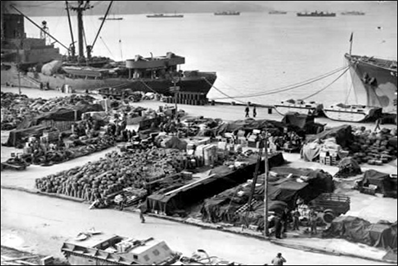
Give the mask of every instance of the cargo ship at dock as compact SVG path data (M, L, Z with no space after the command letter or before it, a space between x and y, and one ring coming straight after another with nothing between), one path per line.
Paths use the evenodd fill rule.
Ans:
M68 16L69 18L69 9L81 13L77 16L78 22L78 56L75 52L74 41L69 47L60 43L43 27L37 25L14 6L3 7L5 5L2 1L2 35L1 80L2 84L10 84L14 86L55 89L67 86L76 90L96 90L100 88L109 87L120 89L128 88L134 91L139 91L157 93L169 96L173 95L176 91L205 97L213 85L217 77L215 72L202 72L197 70L189 71L183 71L180 66L185 63L185 58L170 52L163 56L154 56L144 57L138 54L135 58L125 60L121 62L116 62L108 58L91 56L93 45L88 45L85 52L83 45L83 11L92 7L85 1L80 3L78 7L67 6ZM45 38L27 38L24 25L24 18L28 19L39 28ZM54 48L53 44L54 40L68 50L68 55L61 55L58 48ZM12 13L6 13L5 10L13 10L17 11ZM107 20L107 14L105 14L103 22ZM45 40L51 37L51 41Z
M383 113L397 114L397 61L365 56L353 55L346 53L345 57L349 64L352 81L354 89L357 95L366 95L366 106L377 107L381 107Z

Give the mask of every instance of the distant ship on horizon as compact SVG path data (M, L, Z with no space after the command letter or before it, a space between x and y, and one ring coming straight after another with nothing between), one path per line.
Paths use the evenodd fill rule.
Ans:
M175 14L177 13L172 14L168 14L158 13L156 14L148 15L145 17L150 18L183 18L184 16L185 15L179 14Z
M367 14L365 12L357 11L345 11L347 12L342 12L341 15L363 15Z
M123 17L107 17L106 20L123 20ZM99 20L104 20L105 18L104 17L100 17Z
M317 11L313 12L308 13L308 12L303 13L301 12L297 13L297 16L302 17L335 17L336 15L336 13L322 12L322 11L320 12Z
M236 11L224 11L220 12L215 12L214 15L240 15L240 12Z
M288 12L284 11L272 10L274 11L270 11L267 13L272 14L288 14L286 13Z

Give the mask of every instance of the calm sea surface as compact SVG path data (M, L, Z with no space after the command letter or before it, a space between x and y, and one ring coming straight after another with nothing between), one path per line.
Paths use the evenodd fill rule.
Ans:
M263 104L275 104L283 100L305 98L325 87L338 77L341 72L299 88L266 95L268 91L273 91L306 81L347 65L343 55L349 51L351 32L354 32L352 53L397 60L397 17L374 12L361 16L346 16L309 18L297 17L295 13L289 13L285 15L270 15L266 13L243 13L239 16L215 16L211 13L203 14L184 14L184 18L146 18L146 15L123 15L123 20L106 21L94 48L94 55L102 55L118 60L134 58L138 54L147 57L152 52L154 56L164 55L169 51L186 57L186 64L182 66L182 70L217 71L218 79L207 97L223 101L239 101ZM364 99L360 97L356 99L355 95L351 90L351 79L348 71L344 75L322 92L308 99L329 105L342 102L355 103L364 103ZM51 34L67 46L71 43L69 27L66 17L32 17L39 25L43 19L47 21ZM101 23L97 16L91 16L88 11L85 17L85 30L88 44L92 44ZM39 30L25 19L26 30L29 37L39 37ZM72 17L72 25L76 26L76 17ZM227 98L225 94L234 98ZM66 53L62 47L61 52Z

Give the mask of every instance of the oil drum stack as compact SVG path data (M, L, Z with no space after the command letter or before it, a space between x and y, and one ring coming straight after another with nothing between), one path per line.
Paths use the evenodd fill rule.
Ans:
M196 105L204 105L208 103L208 99L207 99L205 94L203 93L183 92L177 92L177 94L175 97L171 96L167 97L166 99L166 103L175 103L175 98L176 96L177 102L177 104Z

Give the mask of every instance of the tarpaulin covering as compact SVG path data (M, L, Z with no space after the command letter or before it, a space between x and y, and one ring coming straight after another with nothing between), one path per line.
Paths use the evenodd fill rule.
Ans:
M381 247L385 249L397 249L397 245L396 222L395 224L395 228L394 230L394 225L382 224L374 224L370 225L369 230L369 236L371 241L371 245L375 247Z
M73 110L75 109L61 107L55 110L41 114L34 119L36 125L41 123L41 122L45 120L62 121L71 121L80 120L80 119L82 112L77 111L79 110Z
M340 178L344 178L352 176L355 176L362 173L361 169L357 161L351 157L346 157L341 160L338 165L339 169L339 170L335 175L335 176Z
M397 188L395 187L394 186L389 174L380 172L372 169L365 171L363 178L360 182L360 185L366 187L370 185L376 185L377 187L376 192L381 193L385 196L388 197L394 197L394 193L396 198L397 194Z
M249 224L263 226L264 204L263 206L264 194L264 175L260 175L257 180L252 199L252 207L251 211L247 212L248 203L252 188L252 183L248 183L237 186L227 190L209 199L206 199L202 207L201 212L203 221L232 223L236 225ZM333 181L330 175L324 174L322 170L300 169L277 167L271 170L279 175L276 177L270 175L268 185L268 197L269 211L280 213L287 207L293 208L299 196L308 201L316 197L324 191L333 192ZM308 182L298 182L296 176L306 175L308 178ZM286 177L292 173L294 177Z
M23 138L28 138L29 136L38 135L42 135L43 131L45 131L51 128L51 127L39 125L35 126L25 129L14 130L9 132L9 136L7 142L3 145L8 146L18 147L24 143Z
M301 129L304 129L307 124L314 123L314 117L298 113L290 112L289 112L283 117L282 122L286 124L295 126Z
M182 189L169 194L165 199L160 196L152 197L152 195L148 197L149 206L156 206L159 210L163 210L167 215L171 215L176 211L184 209L202 200L213 196L223 191L236 186L244 182L248 179L252 177L252 173L254 172L257 160L257 156L252 156L247 159L248 165L244 167L233 170L225 166L219 166L212 169L212 176L201 181L195 183ZM269 163L270 167L283 165L284 161L282 153L275 153L269 157ZM260 173L264 172L264 161L261 162L259 169Z
M324 171L321 169L316 169L316 170L304 168L279 167L278 167L272 169L272 171L277 173L281 175L287 175L291 174L295 177L305 177L306 181L308 185L305 189L304 193L300 193L300 197L306 202L308 202L314 199L323 193L328 193L334 191L334 186L333 177L329 173Z
M187 142L182 140L177 137L173 136L172 138L167 141L166 140L165 146L166 144L166 148L176 149L181 150L185 150L187 145Z
M334 219L331 224L330 227L323 231L322 236L326 238L330 238L334 237L347 239L348 240L354 242L365 244L370 246L381 247L388 250L397 248L397 223L391 224L385 224L379 223L373 224L363 219L357 217L349 216L341 216Z
M345 148L350 145L350 144L353 140L352 129L350 125L344 125L336 127L324 131L316 135L312 136L308 138L307 142L311 142L317 139L323 140L328 138L335 137L336 141L336 143L340 145L344 148Z
M321 151L321 147L322 147L318 140L316 140L314 141L303 145L303 146L300 152L300 154L301 158L305 161L310 161L310 162L314 161L318 159Z
M286 127L286 124L282 122L271 120L256 120L249 118L250 119L242 120L238 120L228 123L224 123L212 129L215 135L218 135L227 132L233 132L241 130L266 129L272 134L274 131L277 132L283 131L283 128Z
M331 238L343 238L353 242L356 242L364 244L371 245L369 230L371 223L363 219L357 217L349 216L339 216L332 221L331 225L327 229L322 232L322 237Z
M41 122L45 120L62 121L70 121L81 120L82 114L88 112L103 111L103 109L101 105L97 104L86 104L84 103L80 102L73 106L61 107L51 111L42 114L38 116L34 119L34 125L37 125L41 123Z

